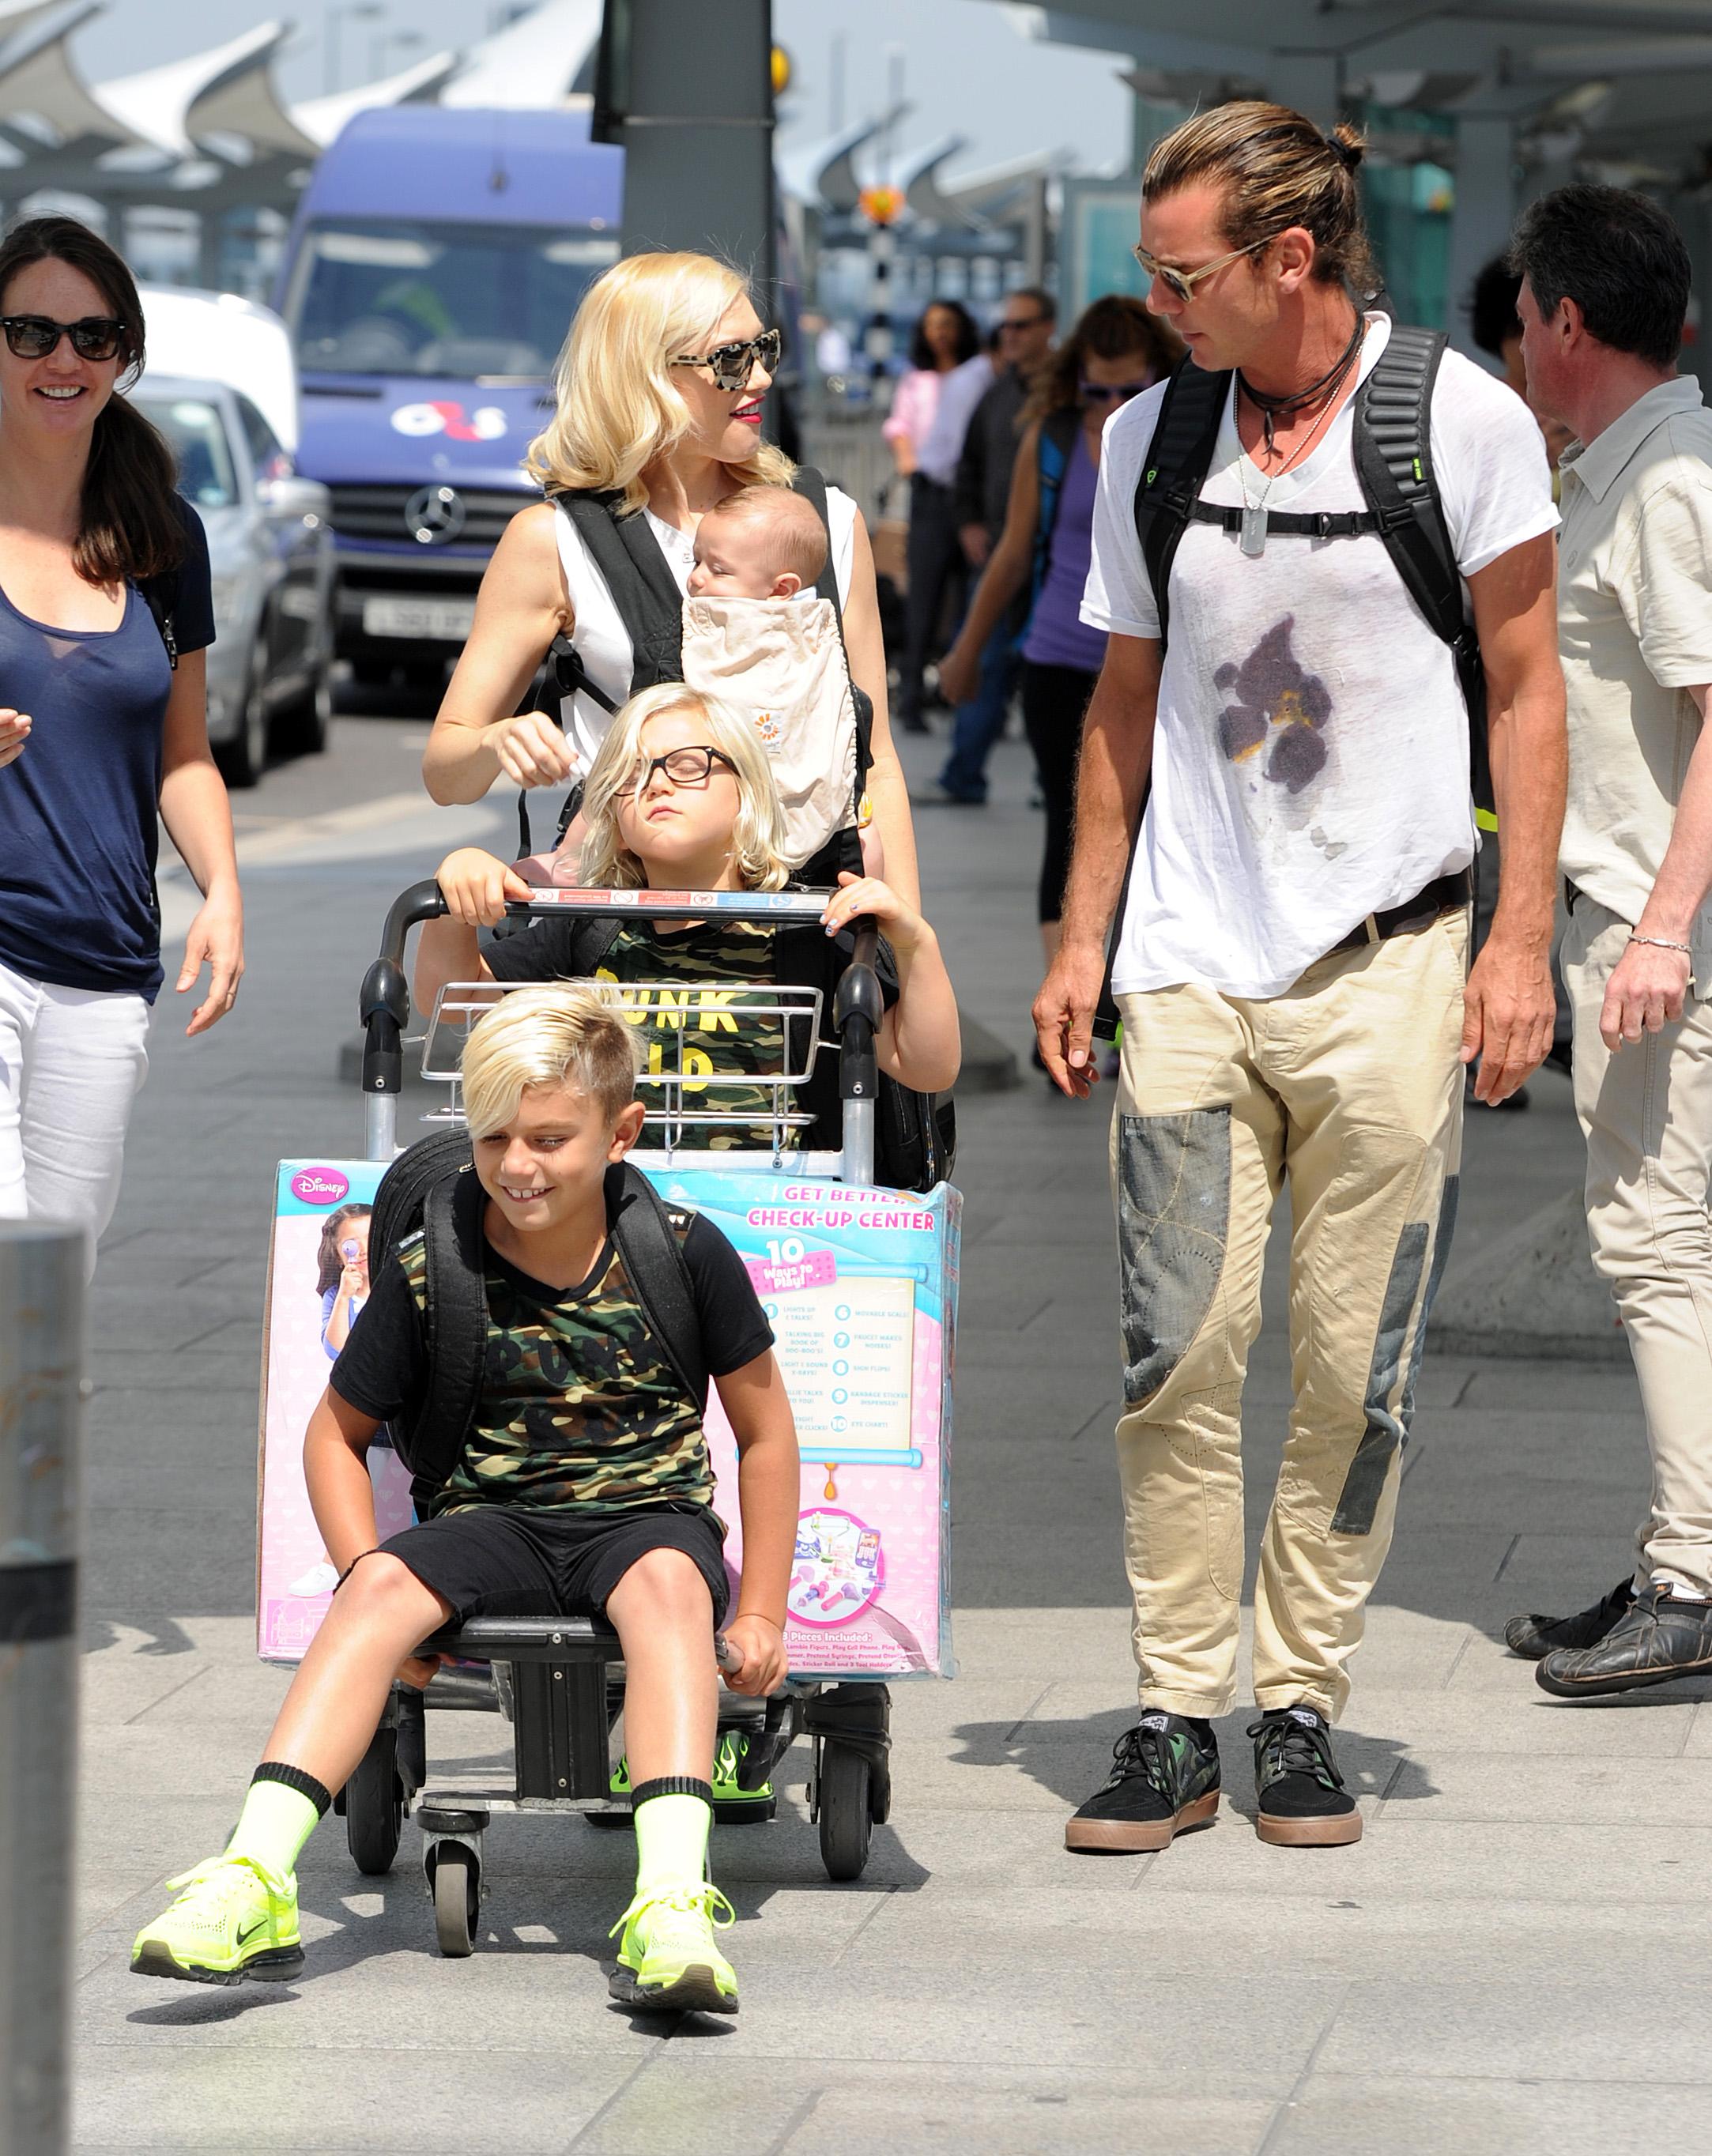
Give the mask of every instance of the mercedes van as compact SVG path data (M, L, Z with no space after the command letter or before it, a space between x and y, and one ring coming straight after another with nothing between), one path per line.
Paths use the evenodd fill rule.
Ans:
M357 113L316 163L293 223L275 298L296 349L301 401L296 470L330 488L337 565L336 648L361 683L402 675L423 695L435 695L467 634L482 571L509 518L537 495L521 462L552 407L552 367L586 286L619 256L623 151L590 141L588 110L501 110L408 105Z

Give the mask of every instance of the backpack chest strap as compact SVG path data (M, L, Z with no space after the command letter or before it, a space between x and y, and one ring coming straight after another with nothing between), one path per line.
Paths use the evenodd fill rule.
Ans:
M1384 526L1380 512L1371 509L1339 512L1300 512L1275 511L1265 511L1267 535L1298 536L1324 540L1381 535ZM1234 535L1242 533L1246 511L1242 506L1223 506L1195 501L1189 512L1191 521L1212 525Z

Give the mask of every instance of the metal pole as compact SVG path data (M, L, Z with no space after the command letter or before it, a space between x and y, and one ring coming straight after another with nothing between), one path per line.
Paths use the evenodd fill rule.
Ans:
M78 1229L44 1222L0 1223L0 2147L10 2156L60 2156L67 2144L67 2075L78 1681L75 1608L84 1344L85 1237Z

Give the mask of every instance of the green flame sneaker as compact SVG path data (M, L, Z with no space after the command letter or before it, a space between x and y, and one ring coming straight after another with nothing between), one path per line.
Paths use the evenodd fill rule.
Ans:
M296 1876L275 1877L249 1859L222 1855L167 1882L177 1897L160 1917L141 1931L134 1943L130 1969L136 1974L233 1986L245 1979L283 1982L301 1973L305 1960L301 1944Z
M1177 1834L1211 1824L1220 1804L1221 1772L1216 1743L1209 1723L1159 1710L1148 1710L1136 1726L1125 1732L1113 1748L1113 1766L1107 1781L1066 1823L1065 1846L1072 1851L1130 1853L1163 1850Z
M777 1815L777 1798L771 1779L763 1779L752 1788L744 1787L740 1779L749 1753L750 1737L743 1729L720 1729L711 1775L713 1819L719 1825L768 1824ZM609 1780L614 1802L628 1804L631 1787L627 1758L621 1758ZM628 1810L585 1815L591 1824L627 1827L631 1822Z
M728 1928L736 1915L724 1896L711 1884L685 1884L639 1892L609 1936L624 1933L617 1956L619 1966L609 1983L613 1998L641 2010L734 2014L739 2010L735 1971L720 1952L714 1938L714 1925Z

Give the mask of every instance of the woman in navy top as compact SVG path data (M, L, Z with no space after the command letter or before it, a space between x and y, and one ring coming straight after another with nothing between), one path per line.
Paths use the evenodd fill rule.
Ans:
M88 1229L90 1253L116 1204L130 1102L145 1073L148 1011L163 980L155 876L158 813L205 898L189 932L176 988L189 992L206 963L211 983L187 1030L200 1034L230 1009L243 968L241 910L229 807L206 738L203 650L214 637L206 541L197 513L175 490L173 456L162 436L118 392L141 371L144 326L135 282L121 257L96 234L71 218L49 216L19 223L0 244L0 1217L71 1219Z
M1168 373L1181 351L1172 334L1150 316L1140 300L1113 294L1092 301L1045 368L1025 409L1004 531L990 558L957 639L939 668L942 689L954 705L973 696L981 651L1032 568L1036 579L1032 609L1020 641L1025 726L1037 764L1046 808L1046 832L1039 889L1039 917L1046 963L1056 957L1072 830L1075 772L1083 716L1103 660L1107 637L1082 624L1079 609L1091 558L1091 528L1103 430L1114 410Z

